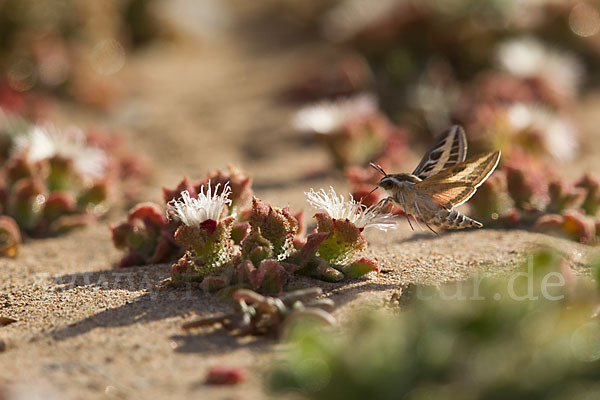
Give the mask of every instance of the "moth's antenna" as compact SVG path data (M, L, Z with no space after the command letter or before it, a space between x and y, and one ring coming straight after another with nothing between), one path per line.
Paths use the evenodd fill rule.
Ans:
M389 176L388 175L378 163L377 165L372 162L370 162L370 166L374 168L376 170L385 176Z

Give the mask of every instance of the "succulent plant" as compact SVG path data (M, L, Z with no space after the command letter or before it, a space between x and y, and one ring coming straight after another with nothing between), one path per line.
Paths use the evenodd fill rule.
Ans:
M249 216L250 234L242 241L242 258L251 260L256 266L263 260L268 258L272 258L282 261L289 257L294 250L294 239L298 231L299 226L299 222L291 213L288 208L279 209L266 204L255 198L252 200L252 210Z
M0 170L0 212L14 220L25 235L35 237L51 236L94 223L116 203L115 192L123 193L119 198L128 201L134 193L131 189L137 186L146 173L138 156L130 152L116 134L109 135L97 130L84 132L76 128L59 129L51 124L38 125L0 109L0 159L2 163Z
M545 211L559 213L568 210L573 210L581 207L587 194L585 189L572 186L561 180L553 180L548 185L548 189L549 201Z
M600 232L595 228L598 224L595 212L600 206L600 198L597 194L598 182L591 174L587 174L581 179L573 184L548 171L540 164L532 161L530 157L521 157L512 160L483 184L479 189L478 194L469 202L475 215L489 225L513 228L531 228L536 231L567 238L587 244L597 244L600 238Z
M160 206L152 203L140 203L129 211L127 222L111 227L112 239L116 248L128 251L119 263L119 267L125 267L165 262L171 260L182 252L173 238L176 225L167 221Z
M588 215L596 216L600 208L600 183L598 179L591 174L587 173L575 184L576 187L584 189L586 192L585 198L583 202L582 207Z
M212 190L219 195L218 187L223 191L227 183L231 190L229 197L231 201L229 215L235 210L239 210L251 199L253 194L252 187L252 178L250 177L241 170L233 165L229 165L227 171L217 170L208 173L205 179L198 182L194 185L195 191L198 192L203 185L211 185Z
M311 133L317 141L323 145L329 152L336 167L343 170L353 165L361 165L385 154L389 157L401 157L405 147L406 132L392 125L386 117L377 110L377 103L374 97L368 93L345 99L341 99L331 102L322 102L300 109L294 117L293 124L297 131Z
M229 197L231 190L227 181L224 190L219 190L219 185L213 187L209 181L206 185L206 192L202 185L196 198L191 197L188 191L183 190L181 200L171 200L168 204L168 213L180 223L174 236L176 243L186 250L186 254L172 267L172 276L173 280L199 281L203 289L210 292L219 290L231 285L241 285L266 293L281 293L291 276L299 267L293 264L284 262L295 250L294 243L300 226L298 221L287 208L281 209L266 204L255 198L253 198L251 211L239 213L238 223L233 216L226 216L233 211ZM184 180L179 188L189 187ZM167 197L171 196L171 191L164 191ZM235 244L234 233L238 240L239 246ZM249 186L243 191L250 192Z
M477 219L487 226L492 226L497 225L500 216L505 214L508 209L513 205L507 191L507 177L504 170L494 172L478 189L477 194L469 203L474 214L478 216Z
M361 257L362 252L367 248L367 241L362 232L366 228L372 227L383 230L394 229L397 222L394 215L376 212L374 206L367 207L351 198L347 201L343 197L336 194L332 187L327 194L323 189L317 192L312 190L306 193L309 204L318 210L324 211L315 215L317 222L317 228L312 234L308 235L305 245L293 259L301 266L300 272L328 281L339 281L345 276L358 277L374 271L378 273L379 269L375 262Z
M369 89L372 84L373 78L372 72L364 57L356 53L351 53L334 58L333 62L320 62L316 65L301 65L302 72L296 81L291 83L290 87L286 90L285 95L289 99L297 101L313 101L325 98L334 98L342 96L349 96Z
M127 55L143 43L147 43L163 35L159 26L165 23L150 10L153 2L148 0L139 0L107 4L103 7L66 0L51 14L46 13L43 5L33 0L8 0L0 7L0 25L4 26L2 55L0 65L1 76L5 77L7 87L24 97L36 97L35 101L40 102L39 98L46 94L65 96L87 106L106 108L122 95L123 90L114 74L124 65ZM12 99L13 107L23 109L23 104L33 100ZM90 14L95 16L94 24L85 23Z
M180 261L173 266L173 278L179 280L199 281L208 275L221 269L231 260L234 255L233 242L230 238L234 218L226 216L226 207L232 204L228 196L232 192L227 182L219 195L218 186L213 190L209 182L205 187L201 185L197 197L191 197L189 191L182 191L180 200L171 200L167 205L167 212L170 218L181 223L174 235L175 241L185 249L186 253Z
M530 36L503 41L499 43L496 49L496 58L500 68L510 74L528 83L537 93L538 100L554 106L559 107L571 101L576 97L583 74L583 67L579 59L572 54L555 49ZM513 61L519 59L518 63Z
M477 81L472 84L474 95L466 94L464 108L455 111L455 118L463 122L468 128L470 142L478 151L501 150L505 158L509 159L524 153L537 159L555 162L570 162L577 156L580 146L580 128L572 116L565 110L553 108L543 103L531 95L517 95L523 90L518 87L519 83L513 83L516 88L507 88L503 77L496 77L501 82L494 82L494 86L481 88L482 83Z
M107 166L111 158L103 149L87 145L85 134L77 130L61 131L51 126L43 127L34 125L12 138L12 150L0 173L3 196L0 200L0 207L3 213L13 218L24 232L33 236L45 236L60 233L73 228L91 223L107 211L114 182L107 174Z
M14 258L17 256L22 240L19 228L16 222L10 217L2 215L0 218L0 256Z
M596 221L595 220L579 211L566 211L561 214L546 214L537 219L533 229L537 231L551 234L571 239L582 243L593 244L597 241Z
M192 183L185 177L173 189L163 188L163 196L165 204L170 204L171 215L175 217L168 221L164 216L166 212L163 207L150 203L141 203L131 209L127 221L111 228L113 239L115 246L128 252L118 264L122 267L151 264L171 261L182 255L186 246L195 247L194 252L205 257L225 260L234 252L229 239L233 239L237 245L248 236L249 226L248 221L235 220L226 216L245 213L238 211L252 195L251 178L235 167L229 166L228 171L215 171L208 173L205 179ZM219 217L220 225L210 221L197 224L193 221L201 217L190 210L194 207L201 209L209 203L205 191L215 197L222 196L225 190L228 198ZM190 263L195 263L189 254L173 270L181 278L201 280L201 274L190 270ZM128 158L124 158L123 163L130 166L132 176L143 175L143 168ZM105 136L98 134L95 141L103 143ZM181 221L182 218L196 226L190 227ZM210 260L203 261L196 259L198 263L206 262L210 265ZM219 243L225 244L227 249L221 248ZM215 254L211 256L211 250L219 250ZM93 195L96 190L91 190L88 195ZM187 212L191 212L189 220L186 216ZM209 214L215 214L215 210L210 210Z
M214 316L187 323L182 326L186 330L217 325L237 335L267 335L275 337L279 336L291 326L299 321L317 321L322 324L335 325L335 319L321 308L331 307L333 303L327 299L317 299L322 293L322 289L315 287L293 291L279 297L264 296L247 289L239 289L232 295L235 302L234 310L230 313Z
M167 206L168 220L163 217L159 205L142 204L131 210L128 221L112 228L113 241L116 247L128 251L120 263L121 267L167 261L184 253L172 267L172 281L197 282L204 291L213 292L233 286L244 287L267 294L277 294L283 292L295 273L299 273L330 281L338 281L346 277L360 277L380 269L375 262L361 256L368 243L362 232L365 228L372 227L385 230L396 226L395 215L381 213L373 206L368 208L352 199L345 201L343 196L338 197L334 190L307 193L309 204L325 213L316 213L317 229L305 238L305 228L302 212L293 214L288 208L277 208L253 197L251 209L240 210L231 206L229 181L214 186L211 179L198 187L184 178L174 189L162 189ZM218 172L209 174L214 177L235 176L239 193L251 193L250 179L239 171L230 168L230 175ZM237 197L243 205L244 194Z

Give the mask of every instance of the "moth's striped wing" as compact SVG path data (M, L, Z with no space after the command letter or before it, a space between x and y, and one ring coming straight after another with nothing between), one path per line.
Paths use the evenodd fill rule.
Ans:
M493 153L488 153L472 157L461 163L447 169L415 185L416 188L423 194L431 197L435 203L448 209L458 206L464 203L475 193L477 188L488 178L495 169L498 164L501 153L498 151Z
M440 136L440 137L433 147L427 152L412 174L423 180L435 175L444 170L450 167L465 161L467 152L467 142L465 133L462 127L454 125Z

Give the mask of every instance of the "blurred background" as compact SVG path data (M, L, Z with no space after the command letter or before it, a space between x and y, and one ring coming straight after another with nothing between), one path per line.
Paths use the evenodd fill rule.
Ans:
M586 227L586 235L568 233L579 241L595 242L595 211L581 205L591 201L588 187L597 183L584 181L583 173L598 169L600 146L597 136L600 33L600 2L567 0L508 0L483 2L475 0L355 0L299 1L135 0L88 2L69 0L1 0L0 5L0 105L4 112L38 122L103 128L131 141L135 155L146 156L155 184L172 185L184 175L195 177L234 162L256 177L257 191L269 200L298 207L304 202L298 188L332 183L346 184L356 197L364 196L379 176L364 166L374 160L390 171L411 171L434 138L452 124L462 124L469 139L470 154L502 149L502 174L474 215L491 225L536 227L542 214L561 214L566 208L579 210L577 223ZM554 207L572 197L581 198L581 204ZM156 191L146 191L145 198L160 199ZM378 201L380 195L374 194L365 203ZM572 189L585 187L588 196Z
M571 239L548 241L563 250L560 257L547 253L530 261L539 271L564 274L564 301L504 301L505 281L482 285L486 301L414 301L411 314L397 298L411 300L408 283L461 281L477 269L507 274L530 247L548 237L516 231L480 231L441 236L413 235L407 224L390 233L369 233L372 256L387 267L379 276L341 286L321 283L335 298L342 321L355 314L354 300L370 307L390 306L400 319L374 316L361 319L340 343L336 334L299 336L300 347L273 373L271 387L330 399L341 393L362 398L377 392L382 399L409 392L411 399L497 398L598 398L600 326L597 321L598 285L579 281L574 271L600 276L598 263L591 271L586 257L600 241L600 112L600 0L0 0L0 212L16 220L9 228L28 236L49 236L103 219L102 223L57 239L27 242L20 257L7 267L3 289L23 324L13 324L18 350L9 347L7 367L18 377L41 375L75 393L114 393L115 383L130 382L130 397L185 397L206 387L199 380L208 364L225 359L255 372L254 386L242 386L229 397L263 398L263 364L271 364L271 352L217 336L182 336L180 318L193 312L206 315L222 309L221 301L209 295L173 301L168 291L158 291L159 304L144 284L91 291L85 284L51 293L35 280L38 273L70 282L85 272L107 274L121 255L112 245L106 224L121 221L129 208L141 200L165 205L160 187L174 188L185 175L194 181L209 176L236 176L248 184L244 173L206 174L233 164L253 177L254 193L264 201L296 210L307 209L305 191L334 186L338 193L348 192L372 205L384 194L369 193L380 176L367 162L378 162L388 172L411 172L436 137L453 124L461 124L467 133L470 155L501 149L501 166L466 205L468 215L493 228L532 230ZM169 263L131 269L133 275L151 274L151 285L169 276ZM68 333L66 339L36 339L58 329ZM72 378L83 357L82 377ZM191 346L178 346L176 340L190 340ZM9 255L15 258L17 245L12 242Z

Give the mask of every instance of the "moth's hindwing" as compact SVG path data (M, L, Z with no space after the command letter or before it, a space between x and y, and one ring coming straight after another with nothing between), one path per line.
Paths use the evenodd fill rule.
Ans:
M497 152L484 154L472 157L467 160L442 171L437 174L418 183L415 186L422 194L430 196L435 203L448 209L455 207L464 203L475 193L477 188L490 176L498 164L501 154L498 150Z
M465 161L467 152L467 144L466 135L462 127L455 125L442 134L438 140L424 156L412 174L423 180L433 176L446 169Z

